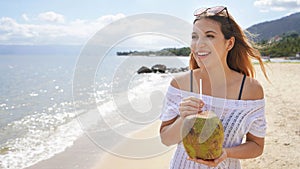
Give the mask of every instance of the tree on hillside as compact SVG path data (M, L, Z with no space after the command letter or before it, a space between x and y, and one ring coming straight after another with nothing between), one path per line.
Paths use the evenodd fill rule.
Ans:
M278 57L282 57L295 56L299 51L300 53L300 37L298 33L296 32L289 32L291 33L286 33L281 36L276 40L268 41L270 42L263 41L257 44L262 47L260 48L259 49L259 50L263 56Z

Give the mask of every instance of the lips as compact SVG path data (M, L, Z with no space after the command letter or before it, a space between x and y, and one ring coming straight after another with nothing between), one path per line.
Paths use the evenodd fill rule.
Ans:
M198 52L194 53L198 56L197 57L203 58L208 56L211 52L207 52L201 51L202 52Z

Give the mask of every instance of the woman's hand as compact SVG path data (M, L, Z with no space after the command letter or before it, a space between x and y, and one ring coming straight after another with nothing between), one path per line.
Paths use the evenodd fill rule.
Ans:
M204 105L203 101L195 97L189 97L182 99L182 101L179 105L179 110L180 114L179 118L178 116L168 121L162 123L161 126L160 134L163 145L164 144L168 146L172 145L177 144L182 141L182 137L180 133L181 128L184 118L189 115L197 114L201 110Z
M197 159L193 159L189 158L188 160L195 161L193 162L200 163L206 165L210 167L216 167L216 166L227 158L227 153L225 149L223 149L222 152L221 156L218 158L214 160L209 161L207 160Z
M184 98L180 104L179 107L180 116L181 118L185 118L186 116L198 114L199 111L202 111L203 105L204 107L204 103L201 99L194 97L186 97L188 98Z

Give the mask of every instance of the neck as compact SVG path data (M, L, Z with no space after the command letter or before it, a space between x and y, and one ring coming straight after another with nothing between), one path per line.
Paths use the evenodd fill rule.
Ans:
M230 79L230 78L234 73L234 71L229 68L226 64L221 64L223 65L212 67L206 67L200 68L199 74L201 79L202 78L208 80L213 83L217 83L217 84L221 83L225 84L227 80L225 79Z
M230 80L232 80L234 75L235 73L237 73L232 70L226 65L226 66L222 64L220 66L207 68L200 68L195 75L196 75L196 79L200 79L201 78L203 82L203 91L208 94L213 95L219 96L221 97L225 97L226 95L227 88L230 83ZM196 81L199 87L199 80Z

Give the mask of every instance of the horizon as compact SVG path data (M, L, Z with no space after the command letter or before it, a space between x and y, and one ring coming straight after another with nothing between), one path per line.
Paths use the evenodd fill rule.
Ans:
M169 15L185 21L190 24L194 17L192 13L197 7L222 5L227 7L229 12L244 30L254 25L279 19L292 14L300 12L300 2L296 0L256 0L254 1L248 0L240 4L227 0L214 0L209 2L201 0L193 0L188 3L179 1L175 3L171 0L167 0L162 2L157 0L144 0L143 2L135 0L129 0L130 3L99 0L90 0L91 6L77 0L66 0L62 2L58 0L54 0L50 3L46 2L38 2L31 0L25 2L9 1L2 1L0 4L3 8L0 17L0 45L13 46L23 45L30 46L84 46L96 32L104 28L108 25L120 19L135 15L146 13L163 14ZM183 45L173 39L155 35L138 35L127 39L119 45L130 48L137 47L132 50L139 49L159 49L171 47L180 47ZM14 6L16 10L11 10ZM123 7L127 4L126 8Z

